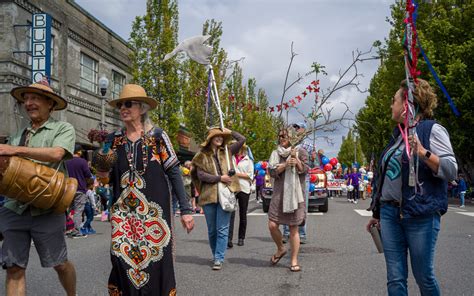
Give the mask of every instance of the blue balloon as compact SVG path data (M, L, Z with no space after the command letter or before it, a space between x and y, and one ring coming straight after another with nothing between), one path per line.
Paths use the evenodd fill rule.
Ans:
M314 183L311 183L309 186L309 190L310 192L314 192L316 187Z
M266 171L262 169L263 170L259 170L258 173L258 175L263 176L266 174Z
M321 160L323 165L325 165L330 162L329 158L325 156L322 156Z
M256 163L254 166L255 170L258 170L256 171L261 170L262 166L261 168L261 163Z

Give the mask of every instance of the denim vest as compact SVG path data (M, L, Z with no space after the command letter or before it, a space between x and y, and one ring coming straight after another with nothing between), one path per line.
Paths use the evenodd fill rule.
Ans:
M408 157L405 151L402 157L402 210L403 216L407 218L431 215L435 213L444 214L447 212L448 203L447 192L447 181L434 176L432 170L420 159L418 162L419 166L418 171L418 180L422 185L415 195L415 187L408 187L409 171L409 162ZM416 127L416 133L421 143L425 149L430 150L430 136L432 128L435 123L435 120L425 120L418 123ZM415 166L417 159L415 158Z

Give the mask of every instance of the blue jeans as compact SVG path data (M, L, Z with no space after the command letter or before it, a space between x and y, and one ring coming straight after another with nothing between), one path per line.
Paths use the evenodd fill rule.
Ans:
M86 220L83 226L83 228L87 229L91 229L91 222L93 221L94 215L94 211L90 202L87 202L85 205L84 212L86 216Z
M213 256L215 261L224 262L225 253L227 248L228 239L229 227L231 212L227 212L223 210L219 203L211 203L203 206L207 225L208 229L208 236L211 249Z
M459 193L460 199L460 206L464 206L465 204L465 197L466 191L463 191Z
M305 225L301 226L298 226L299 234L300 238L306 238L306 222ZM283 224L283 235L287 237L289 237L290 232L289 227L288 225Z
M397 296L408 295L407 286L408 269L407 260L407 255L409 251L412 271L420 290L421 295L440 295L440 291L439 286L434 274L434 255L437 238L440 228L440 215L436 214L425 217L417 218L406 218L400 219L400 208L391 205L385 204L381 206L381 232L387 271L387 282L388 294Z

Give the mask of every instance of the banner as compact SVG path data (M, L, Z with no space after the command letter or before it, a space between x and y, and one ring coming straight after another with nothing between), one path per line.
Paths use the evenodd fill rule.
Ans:
M327 190L342 190L341 186L346 183L344 179L334 179L332 180L328 180L327 183Z

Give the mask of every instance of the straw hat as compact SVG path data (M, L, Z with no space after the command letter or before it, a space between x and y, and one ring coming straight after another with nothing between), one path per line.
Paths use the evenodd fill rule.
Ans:
M219 127L213 127L208 130L206 140L202 143L199 145L202 147L206 147L210 142L213 137L218 136L223 136L224 140L224 144L226 144L232 140L231 131L227 129L224 130L224 131Z
M109 102L109 105L115 108L117 107L117 103L121 102L130 101L132 100L145 103L149 105L151 110L157 107L157 101L152 98L148 97L144 88L136 84L125 84L121 92L119 99L113 100Z
M53 100L56 104L52 109L57 111L65 109L67 106L67 101L63 98L55 93L49 85L48 81L44 78L42 81L32 84L28 86L24 86L13 88L10 93L16 100L22 103L25 101L24 96L27 93L36 93Z

